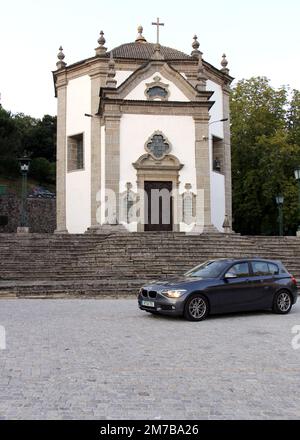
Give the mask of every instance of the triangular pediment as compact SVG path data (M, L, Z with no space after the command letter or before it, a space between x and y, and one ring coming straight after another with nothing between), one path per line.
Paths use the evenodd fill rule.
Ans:
M150 60L149 62L145 64L135 71L116 89L102 88L100 96L108 98L129 99L148 99L140 93L140 98L133 91L146 82L147 81L151 84L157 75L161 76L162 83L167 82L173 85L174 89L180 91L180 98L172 99L172 94L170 97L170 101L174 100L189 101L195 101L199 99L199 93L187 79L165 61ZM204 92L203 93L208 100L211 95L211 92ZM178 97L179 93L173 95ZM147 89L144 87L143 93Z

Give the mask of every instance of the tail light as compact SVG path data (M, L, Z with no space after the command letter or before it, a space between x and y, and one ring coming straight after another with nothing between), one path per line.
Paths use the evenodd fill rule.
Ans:
M291 276L291 280L294 285L297 286L297 281L295 277L293 276Z

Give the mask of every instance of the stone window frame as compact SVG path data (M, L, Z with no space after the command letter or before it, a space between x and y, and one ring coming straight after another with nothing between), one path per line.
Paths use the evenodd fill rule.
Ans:
M164 83L161 81L161 77L157 76L153 77L153 82L149 83L146 84L145 97L146 95L147 100L152 101L159 99L159 100L164 101L168 101L170 96L169 84ZM164 97L159 95L149 96L149 90L153 88L155 87L159 87L166 91L166 96Z
M158 130L156 130L148 139L145 144L145 147L144 147L147 153L156 161L163 161L166 156L169 155L172 150L172 144L164 134L162 131ZM164 137L163 138L164 143L168 145L169 146L167 150L165 152L162 157L159 158L155 156L152 152L148 147L149 143L151 143L153 139L154 135L155 137L156 135Z
M69 173L80 172L85 171L85 132L78 132L80 133L72 134L67 136L67 173ZM70 165L70 160L69 141L72 138L80 137L78 136L82 136L82 167L78 168L71 168Z

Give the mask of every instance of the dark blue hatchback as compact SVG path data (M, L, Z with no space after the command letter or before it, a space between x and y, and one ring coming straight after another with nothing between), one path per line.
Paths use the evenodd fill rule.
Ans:
M193 321L200 321L206 318L209 314L213 314L266 309L272 309L274 313L283 314L288 314L297 300L297 284L295 278L288 272L280 261L275 261L258 259L241 259L237 260L227 259L208 261L187 272L183 277L167 281L154 282L141 288L138 297L138 303L140 309L153 314L160 314L183 315L187 319Z

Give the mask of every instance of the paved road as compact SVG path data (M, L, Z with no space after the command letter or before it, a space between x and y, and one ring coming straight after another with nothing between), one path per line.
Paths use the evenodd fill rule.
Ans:
M0 324L6 328L7 349L0 351L0 419L59 419L178 418L209 419L261 418L265 419L284 418L300 418L300 351L292 348L292 327L300 324L300 302L289 316L278 316L267 312L213 317L202 323L192 323L176 318L154 317L138 310L134 300L1 300L0 305Z

